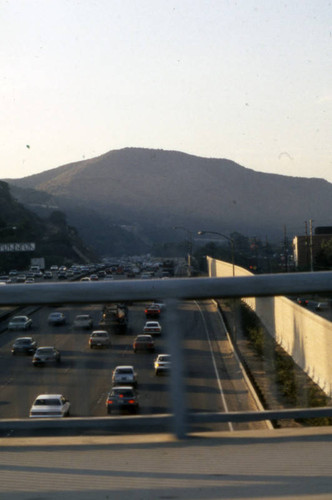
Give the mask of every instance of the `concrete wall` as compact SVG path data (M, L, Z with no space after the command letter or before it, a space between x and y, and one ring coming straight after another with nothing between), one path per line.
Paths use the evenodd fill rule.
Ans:
M289 300L285 297L274 297L254 298L243 299L256 313L272 337L292 356L294 360L323 390L327 395L332 396L332 326L331 322ZM213 259L207 257L209 276L218 277L226 277L234 275L231 264ZM240 276L251 275L252 273L235 265L234 276Z

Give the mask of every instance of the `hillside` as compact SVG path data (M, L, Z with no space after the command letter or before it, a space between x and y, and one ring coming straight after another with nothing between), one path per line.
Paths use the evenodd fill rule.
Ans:
M130 230L147 242L175 237L171 226L181 225L193 230L210 229L228 234L236 230L243 234L274 238L280 238L285 224L294 227L304 227L304 220L313 219L324 225L331 225L329 213L332 199L332 184L320 179L308 179L261 173L241 166L229 160L202 158L179 152L133 148L128 148L110 152L95 158L63 166L32 176L9 182L15 186L36 189L48 193L66 213L70 222L76 220L81 235L89 234L93 241L97 235L93 222L94 218L99 219L97 225L99 233L101 227L130 226ZM87 224L80 215L83 210L90 215Z
M0 181L0 221L1 243L24 243L31 242L35 243L35 250L30 252L6 252L1 254L1 268L4 272L10 268L26 268L29 264L31 258L40 257L45 257L47 265L55 262L58 263L81 261L78 253L83 254L86 260L94 259L94 253L83 244L76 231L73 227L67 225L65 215L57 209L50 212L47 218L42 219L24 206L16 201L11 194L8 184Z

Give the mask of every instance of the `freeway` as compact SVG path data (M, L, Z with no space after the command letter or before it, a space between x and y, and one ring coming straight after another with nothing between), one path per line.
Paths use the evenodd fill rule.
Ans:
M30 356L12 356L10 349L14 339L25 334L5 330L0 336L0 418L5 419L27 418L31 404L37 395L43 393L62 393L71 401L71 416L90 417L106 416L105 400L111 385L112 370L115 366L126 364L133 365L138 374L138 389L140 400L140 415L171 413L167 376L154 376L153 361L157 353L167 352L164 335L155 338L156 346L156 353L134 353L132 347L133 338L142 331L145 321L144 304L136 303L129 307L129 327L126 334L112 334L112 349L90 349L88 345L89 330L75 330L72 326L74 318L77 314L89 313L93 318L95 330L98 326L102 309L102 305L69 305L56 307L39 307L31 316L33 320L33 328L28 334L35 338L39 346L53 345L61 351L62 361L59 366L33 367ZM256 410L257 408L244 380L222 326L218 310L212 301L187 301L180 304L178 312L179 330L184 332L184 370L186 390L186 404L191 412L207 412L245 410ZM55 310L64 312L67 318L67 324L62 326L49 326L47 320L49 313ZM198 429L228 430L233 428L232 424L203 424ZM263 428L265 423L252 423L250 424L236 424L236 429ZM163 311L160 320L164 332L168 333L168 311Z

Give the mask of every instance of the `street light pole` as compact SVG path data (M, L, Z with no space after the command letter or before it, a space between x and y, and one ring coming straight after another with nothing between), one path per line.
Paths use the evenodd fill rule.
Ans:
M231 244L231 249L232 267L232 275L235 276L235 248L234 239L221 233L214 231L198 231L198 235L210 234L214 234L222 237L229 241Z
M188 276L191 276L192 255L193 245L193 234L190 230L185 227L181 226L174 226L173 229L178 230L182 230L186 232L188 236L188 243L189 241L187 258L188 272Z

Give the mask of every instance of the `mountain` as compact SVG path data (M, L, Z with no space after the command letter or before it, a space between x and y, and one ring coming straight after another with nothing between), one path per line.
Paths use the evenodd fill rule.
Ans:
M304 220L314 219L325 225L329 225L332 196L332 184L322 179L309 179L257 172L225 159L202 158L180 152L137 148L127 148L111 151L98 157L70 164L17 180L8 180L14 186L41 191L48 194L67 215L71 224L73 220L81 235L90 239L89 243L96 242L101 233L113 230L113 235L104 238L112 244L121 230L133 238L132 244L148 245L155 241L168 241L176 238L173 226L183 226L192 231L211 230L229 234L236 231L248 236L252 235L272 238L281 238L284 225L294 228L304 227Z

